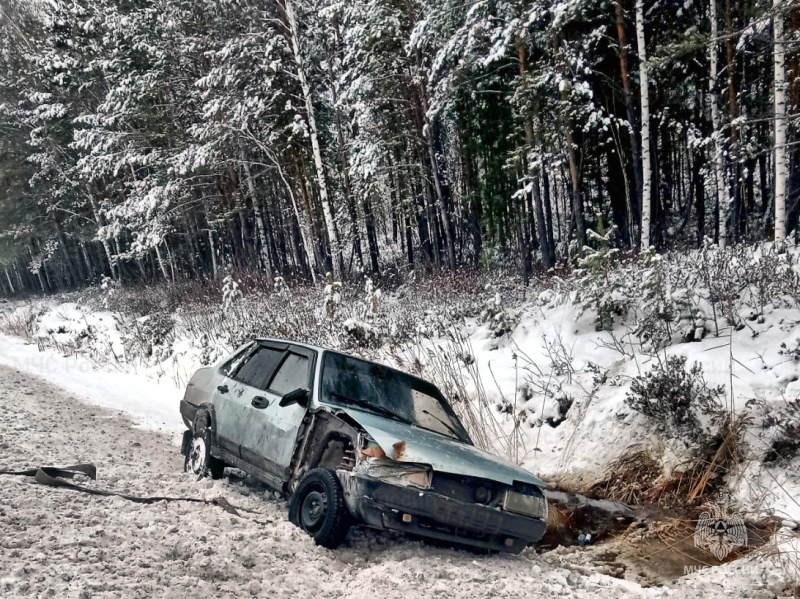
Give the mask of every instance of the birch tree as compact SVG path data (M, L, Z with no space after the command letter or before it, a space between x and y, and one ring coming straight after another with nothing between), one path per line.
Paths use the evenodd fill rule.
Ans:
M336 280L341 280L341 269L342 257L340 245L334 219L334 214L329 197L321 150L313 100L300 45L299 32L294 10L291 0L285 0L285 10L288 23L292 49L297 69L297 77L300 83L304 99L315 166L319 194L328 238L330 245L333 273Z
M650 114L646 47L645 43L644 18L643 0L636 0L635 8L636 16L636 29L640 66L641 123L642 153L642 202L641 225L641 250L645 251L650 247L652 174L651 169L650 126Z
M783 0L774 0L773 7L775 13L773 19L774 45L774 135L775 189L775 228L774 237L776 242L784 241L786 234L786 141L786 84L784 27L782 9L784 4Z
M724 150L722 145L721 122L719 107L718 74L718 21L716 0L710 0L710 20L711 32L708 49L708 58L710 71L709 82L709 91L711 108L713 148L713 161L715 176L715 186L717 202L718 226L718 239L720 247L725 247L727 235L727 194L725 190L724 159Z
M620 70L623 87L623 91L628 122L628 127L633 165L636 205L640 206L642 202L642 175L641 152L637 132L637 121L634 103L634 96L631 84L628 57L628 41L625 29L625 12L621 0L615 0L615 11L619 49ZM636 227L633 222L628 222L628 228ZM629 234L633 240L633 230ZM630 202L626 203L630 206Z
M707 230L704 214L716 214L718 242L755 238L776 220L775 238L782 240L800 210L792 208L800 173L794 113L800 102L800 62L796 49L800 18L797 0L678 2L619 0L464 0L460 2L429 0L230 0L198 3L187 0L0 0L0 154L0 294L66 290L112 276L122 284L204 280L227 267L268 282L269 277L312 283L327 269L343 280L360 278L365 268L391 272L442 265L475 268L504 264L544 270L568 261L575 245L592 244L604 223L613 222L623 234L612 243L624 250L659 244L678 250L702 240ZM531 264L534 246L541 248L540 265ZM357 257L366 238L371 259Z

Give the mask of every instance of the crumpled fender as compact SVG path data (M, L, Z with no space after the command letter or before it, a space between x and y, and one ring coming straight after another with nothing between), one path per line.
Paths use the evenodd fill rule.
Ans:
M480 449L436 433L395 421L367 411L351 407L336 406L358 423L380 446L389 458L400 461L428 464L436 471L446 473L469 476L491 480L508 485L512 485L517 482L545 488L546 484L540 479L528 471Z

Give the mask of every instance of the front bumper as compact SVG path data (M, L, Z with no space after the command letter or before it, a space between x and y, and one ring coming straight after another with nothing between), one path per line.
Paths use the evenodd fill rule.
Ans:
M546 523L541 519L505 512L497 508L456 500L437 493L409 486L396 485L371 477L341 470L338 474L343 487L348 508L357 519L369 526L460 544L486 549L518 553L528 544L538 542L545 533Z

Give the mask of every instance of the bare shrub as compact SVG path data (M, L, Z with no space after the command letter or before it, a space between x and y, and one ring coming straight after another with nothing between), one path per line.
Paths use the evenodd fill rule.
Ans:
M38 327L38 322L39 314L29 307L25 307L9 313L4 312L0 313L0 330L4 333L11 336L15 336L29 341L33 340Z
M418 335L414 342L406 344L401 348L396 345L389 348L388 353L380 353L377 357L396 367L431 381L439 388L464 424L470 436L478 447L512 459L520 453L514 443L513 432L510 436L504 432L500 415L494 410L488 398L475 355L468 336L462 327L452 326L441 340L424 334Z
M151 358L158 360L164 357L169 351L174 338L174 321L172 315L162 312L158 312L141 318L133 319L131 323L124 327L123 344L126 356L134 356L147 361Z
M718 398L724 394L724 386L712 387L707 384L703 376L701 364L697 363L687 370L686 366L687 358L680 356L670 356L645 374L635 377L625 401L628 406L650 418L671 427L676 431L689 433L697 440L701 436L698 415L713 413L718 407Z
M790 400L771 422L777 429L776 433L769 442L769 447L763 459L764 463L772 463L793 459L800 451L800 399Z

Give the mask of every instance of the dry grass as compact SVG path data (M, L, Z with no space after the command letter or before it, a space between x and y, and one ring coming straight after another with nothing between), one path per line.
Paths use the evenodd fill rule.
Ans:
M589 496L616 501L631 505L640 505L653 503L654 490L657 489L662 479L662 468L660 464L648 449L636 449L625 454L610 465L606 471L606 477L603 481L592 486L588 492Z
M709 461L704 455L693 469L698 475L692 482L694 483L688 497L689 502L708 497L710 493L716 492L720 482L732 469L743 461L746 456L742 446L742 440L749 419L743 415L732 421L729 416L723 423L718 434L712 440L712 444L707 448L707 452L717 445Z
M0 311L0 331L8 335L20 338L29 341L33 340L38 324L38 314L29 308L22 308L12 312Z
M414 342L403 346L402 351L398 345L391 346L388 354L379 355L382 361L432 381L444 394L478 447L497 454L507 456L510 460L518 461L520 453L517 424L511 434L506 434L500 421L501 415L493 408L488 398L469 338L462 327L454 326L448 330L443 340L434 340L431 336L418 334Z
M660 463L650 450L643 448L636 448L612 463L606 470L606 475L603 481L592 486L589 495L633 505L651 505L675 507L696 506L710 499L723 485L728 474L744 460L745 452L741 444L748 418L741 416L735 420L725 419L719 430L701 449L698 456L669 473L664 473Z

